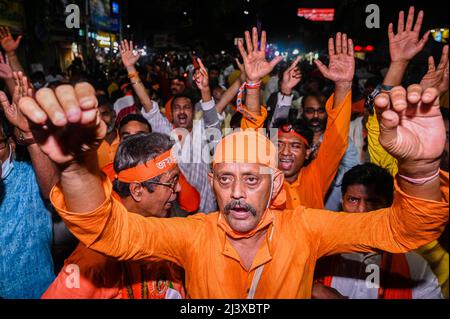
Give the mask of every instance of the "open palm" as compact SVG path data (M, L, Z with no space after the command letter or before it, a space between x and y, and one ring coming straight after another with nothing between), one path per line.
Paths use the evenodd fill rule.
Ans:
M273 69L282 59L282 57L276 57L270 63L266 59L265 53L266 43L266 35L265 31L262 32L260 50L258 47L258 38L257 29L253 27L252 34L252 41L250 38L250 34L247 30L245 33L247 51L245 51L242 41L238 41L238 47L240 52L243 59L246 76L248 81L253 82L261 80L265 76L269 74Z
M8 27L3 27L1 28L0 29L0 42L2 47L5 51L6 53L13 52L17 49L19 45L22 38L22 36L18 36L16 40L13 38Z
M391 22L388 28L389 46L391 61L396 62L407 62L414 58L423 48L427 41L430 33L426 32L423 37L419 40L419 35L423 20L424 12L420 11L413 29L414 11L414 7L410 7L405 27L404 22L404 12L400 10L397 29L397 34L394 34L393 29L393 25Z
M337 33L335 42L333 38L329 39L328 47L329 59L329 64L327 68L320 60L315 60L315 63L324 77L336 83L341 82L351 82L353 78L355 70L355 64L353 43L352 39L348 39L346 34Z
M130 67L135 65L139 59L141 54L137 53L135 54L133 51L133 43L132 41L128 42L126 39L121 43L120 48L120 52L122 61L125 67Z

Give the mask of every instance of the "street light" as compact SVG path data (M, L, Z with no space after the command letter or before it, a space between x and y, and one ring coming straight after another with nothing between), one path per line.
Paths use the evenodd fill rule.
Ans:
M299 54L299 50L298 49L294 49L292 53L294 55L298 55Z
M244 11L244 14L247 15L250 13L248 11Z

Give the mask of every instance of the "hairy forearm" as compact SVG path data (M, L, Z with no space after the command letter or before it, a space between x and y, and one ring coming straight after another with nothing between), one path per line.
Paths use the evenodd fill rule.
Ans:
M351 91L352 87L352 83L350 82L343 82L341 83L336 83L335 86L335 92L333 108L336 108L340 106L343 102L348 93Z
M226 90L222 96L222 97L216 105L216 109L217 113L221 114L224 110L227 105L231 102L238 92L241 85L242 84L238 78L227 90Z
M141 103L146 111L149 112L152 110L153 104L143 84L140 80L132 79L131 82L132 82L132 86ZM128 74L136 72L136 70L134 66L130 66L132 67L127 67Z
M391 63L388 70L386 75L383 81L383 85L388 86L396 86L401 85L402 81L408 65L408 63L404 62L391 62Z
M25 72L15 52L14 52L7 53L7 54L9 61L9 63L11 67L12 70L17 72L21 71L21 72L25 73Z
M260 88L250 89L248 87L246 97L246 104L248 111L257 115L261 115L260 93Z
M91 155L86 155L84 161L73 163L66 167L62 170L60 182L66 206L69 211L77 213L92 211L99 207L106 199L100 173L98 166L98 162L95 151Z
M40 147L36 144L32 144L27 147L28 151L29 152L36 177L42 195L45 199L49 199L50 192L53 186L58 182L59 178L59 174L58 169L52 161L41 151Z

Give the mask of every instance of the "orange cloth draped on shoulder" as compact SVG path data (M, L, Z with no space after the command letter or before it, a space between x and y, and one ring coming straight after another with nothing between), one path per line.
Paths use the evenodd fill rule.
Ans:
M281 210L267 209L256 228L247 234L236 233L230 228L221 212L193 215L186 218L147 218L134 214L129 214L126 208L111 196L111 183L107 178L102 179L106 199L100 206L90 212L74 213L67 209L62 188L59 184L54 187L50 196L52 203L71 232L90 248L120 260L137 260L166 259L185 269L187 298L246 298L257 268L265 265L253 298L310 298L316 261L319 257L342 253L384 251L395 253L403 253L421 246L439 237L448 221L449 180L447 172L440 172L442 200L435 201L412 197L406 194L396 185L396 196L392 207L365 214L339 214L318 209L311 209L301 206L293 210ZM234 143L233 152L224 151L214 156L214 164L220 163L229 159L239 163L249 155L240 146L251 138L252 130L227 135L217 146L215 150L227 150L228 146L220 143ZM251 266L247 269L229 239L246 237L268 228L266 237L258 249ZM262 144L263 136L254 137L256 149L265 151L276 147L267 139ZM259 165L272 168L276 165L276 156L259 156Z
M116 138L115 138L111 144L110 144L105 140L104 139L97 150L97 154L98 158L99 168L102 168L109 164L113 163L118 147L120 143L120 138L118 132L117 133Z
M180 170L179 175L179 181L181 189L178 194L177 201L181 209L189 213L193 213L199 210L200 202L200 195L196 188L189 183L184 176ZM113 182L115 178L116 172L115 174L113 163L111 163L106 166L102 168L103 173L107 176L110 181ZM113 195L116 199L120 200L120 198L114 191Z
M41 299L131 299L164 299L167 294L169 287L177 292L185 299L185 293L182 282L183 274L182 269L171 263L164 261L147 263L131 262L121 262L115 259L103 255L88 248L80 243L72 254L66 260L62 269L54 281L42 296ZM140 293L136 291L148 291L148 295ZM78 279L73 275L79 274Z
M286 180L283 188L286 193L286 209L294 209L300 205L313 208L324 208L324 199L328 190L332 183L337 172L341 160L346 150L348 143L348 134L350 126L351 108L351 93L348 93L341 105L333 108L334 100L334 93L328 100L326 104L326 110L328 115L327 126L317 157L307 166L302 168L297 179L294 183L288 183ZM241 124L242 129L252 128L256 129L261 128L264 122L267 112L263 112L264 108L262 108L262 116L257 117L257 123L251 121L243 117Z

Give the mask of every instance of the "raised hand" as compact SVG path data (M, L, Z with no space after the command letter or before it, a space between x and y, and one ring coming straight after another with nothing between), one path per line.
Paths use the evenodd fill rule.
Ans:
M414 7L410 7L405 27L404 20L404 12L400 10L398 21L397 30L397 34L394 34L392 22L390 23L388 28L389 46L391 61L396 62L408 63L416 55L422 50L429 37L430 31L427 31L419 41L419 36L422 25L424 15L423 10L419 12L416 22L413 29L414 11Z
M301 57L297 57L294 61L289 67L283 74L283 76L281 84L281 92L286 95L290 95L292 92L292 90L301 80L302 75L300 71L297 67L297 65L301 59Z
M252 82L256 82L261 80L265 76L270 73L277 64L282 60L281 56L274 58L270 63L266 59L265 53L266 45L266 32L262 31L260 48L258 48L258 36L257 29L254 27L252 31L252 41L250 38L250 34L247 30L245 33L247 52L244 48L243 44L241 40L238 41L238 48L242 57L244 62L244 66L248 81Z
M432 87L437 88L440 94L441 95L448 90L449 82L449 67L448 52L449 48L447 44L443 48L441 58L438 66L436 69L434 60L432 56L429 57L428 62L428 71L422 79L420 83L423 90Z
M18 104L21 98L26 97L33 97L33 91L28 81L27 77L24 76L22 72L14 72L14 77L15 85L12 103L10 103L5 94L5 93L0 91L0 102L3 108L5 116L10 123L18 128L22 131L27 133L31 131L27 120L19 109Z
M0 27L0 42L2 47L7 54L10 53L14 52L18 47L22 38L22 36L18 36L16 40L15 41L11 34L9 27Z
M435 88L430 88L423 90L419 84L410 85L407 90L400 86L394 87L389 93L380 93L375 100L375 107L381 111L380 134L380 143L390 154L398 160L400 174L413 178L423 178L431 176L439 169L440 157L443 151L446 138L444 124L439 106L439 91Z
M200 91L208 90L209 88L209 76L207 70L203 64L201 60L202 59L197 58L197 62L199 63L200 68L196 70L193 76L193 80L194 80L197 86Z
M3 79L9 79L13 78L13 72L10 65L9 66L8 58L7 56L3 57L3 55L0 51L0 78Z
M324 77L336 83L336 84L352 82L354 76L355 70L354 47L352 39L348 38L346 34L341 34L339 31L336 36L336 44L333 38L330 38L328 43L329 63L328 68L319 60L314 61L316 65Z
M134 49L132 41L128 42L126 39L121 42L120 49L121 58L123 63L126 68L130 67L134 67L134 66L140 58L140 54L138 53L134 53L133 50Z
M87 154L95 151L100 144L106 133L107 129L106 125L100 118L97 107L98 103L95 94L95 90L89 83L79 83L74 86L68 85L62 85L57 87L55 91L48 88L44 88L37 91L35 99L28 96L20 98L19 107L21 111L30 123L30 127L34 137L43 152L48 155L51 160L60 165L66 166L74 163L82 158Z

